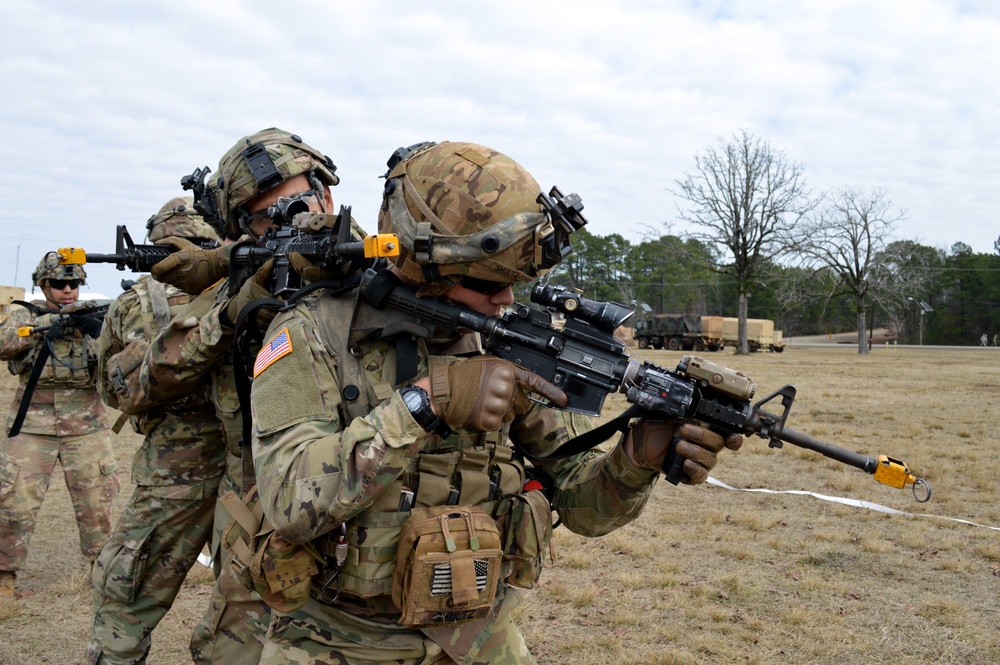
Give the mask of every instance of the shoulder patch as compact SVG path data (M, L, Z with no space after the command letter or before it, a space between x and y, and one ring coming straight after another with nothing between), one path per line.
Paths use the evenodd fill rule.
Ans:
M253 377L256 378L266 369L279 359L291 353L293 351L290 337L289 330L286 326L273 337L270 341L263 345L255 360L253 372Z

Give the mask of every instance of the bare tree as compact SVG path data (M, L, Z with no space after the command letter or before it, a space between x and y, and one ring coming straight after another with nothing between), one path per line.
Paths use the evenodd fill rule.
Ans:
M893 282L893 271L881 259L890 241L896 223L905 217L903 211L894 211L892 202L883 191L876 188L868 192L852 187L842 187L831 193L814 219L800 226L796 231L800 236L799 253L812 268L829 270L837 278L828 297L847 295L853 298L857 312L858 354L867 354L869 350L866 329L866 306L872 302L880 302L890 296L890 286Z
M736 280L738 288L738 354L749 354L747 339L747 307L751 286L761 278L766 266L786 250L788 231L815 205L806 189L801 166L787 160L784 153L742 129L727 140L719 139L718 145L695 156L696 171L675 182L678 188L675 194L689 201L689 208L679 213L681 219L702 230L688 235L717 250L723 261L732 258L732 263L703 264L695 255L688 259L720 274L730 275Z

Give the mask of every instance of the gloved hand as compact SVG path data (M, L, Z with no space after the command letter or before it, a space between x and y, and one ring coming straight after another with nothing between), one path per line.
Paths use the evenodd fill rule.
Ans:
M157 245L169 245L179 249L150 268L151 275L158 281L172 285L187 293L194 294L200 293L227 275L229 271L228 249L231 245L209 250L203 249L183 238L169 237L156 242Z
M432 403L437 414L453 429L470 428L482 431L494 431L513 419L515 415L525 413L532 405L526 393L535 392L558 406L563 406L568 402L565 393L541 377L511 362L487 355L438 364L432 367L430 375Z
M74 326L82 332L90 337L95 339L99 338L102 330L103 322L95 318L84 316L72 316L71 320Z
M227 315L231 323L235 324L241 310L253 301L262 298L273 298L266 285L271 277L275 260L270 259L261 266L254 275L243 284L237 294L229 299L226 308ZM264 329L275 315L275 311L265 309L260 312L257 320L258 326Z
M313 282L325 279L339 279L342 275L340 271L320 267L316 265L300 253L294 252L288 254L288 260L295 272L308 282Z
M631 429L626 445L626 449L637 466L648 469L661 471L667 456L671 442L675 436L679 437L676 448L676 454L683 459L684 484L693 485L703 483L708 478L709 472L717 464L717 454L723 447L736 451L743 445L743 437L737 434L724 437L706 428L686 423L677 428L674 421L656 421L643 418L639 420Z

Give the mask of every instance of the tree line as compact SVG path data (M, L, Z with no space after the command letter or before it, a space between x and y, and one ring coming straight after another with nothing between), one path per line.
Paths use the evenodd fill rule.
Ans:
M921 331L923 344L978 345L984 333L992 346L994 334L1000 334L1000 254L980 254L959 241L948 252L907 240L889 242L878 260L899 287L892 296L865 302L868 328L887 327L898 335L899 343L918 344ZM714 272L688 260L693 253L711 259L711 251L698 241L670 234L633 243L618 234L599 236L582 229L573 235L573 251L554 272L552 281L582 290L588 298L630 303L645 304L655 313L737 316L738 283L732 276ZM748 318L771 318L786 337L824 334L856 330L858 305L852 294L837 293L838 277L832 269L817 269L768 261L748 290ZM933 310L921 314L923 301Z
M859 353L868 353L867 334L874 327L888 327L902 343L977 345L985 338L991 346L1000 340L1000 238L993 254L978 254L960 240L945 251L893 236L894 227L905 215L882 190L845 186L816 194L807 187L803 168L765 141L743 130L697 154L694 171L675 181L674 193L685 203L677 215L694 230L682 236L649 232L644 240L634 244L619 234L597 236L583 229L573 235L574 251L555 269L552 279L585 292L590 298L646 305L654 313L736 316L740 321L738 353L747 353L746 318L771 318L787 337L857 330Z

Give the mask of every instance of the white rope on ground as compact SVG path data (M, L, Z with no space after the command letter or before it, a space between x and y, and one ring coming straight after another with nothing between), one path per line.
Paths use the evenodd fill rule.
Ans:
M710 485L733 491L756 492L762 493L804 495L835 503L872 510L888 514L931 518L952 521L993 530L1000 531L1000 527L981 524L961 519L930 514L920 513L911 513L895 509L879 504L861 500L830 496L802 490L776 490L761 488L734 488L710 476L707 481Z

